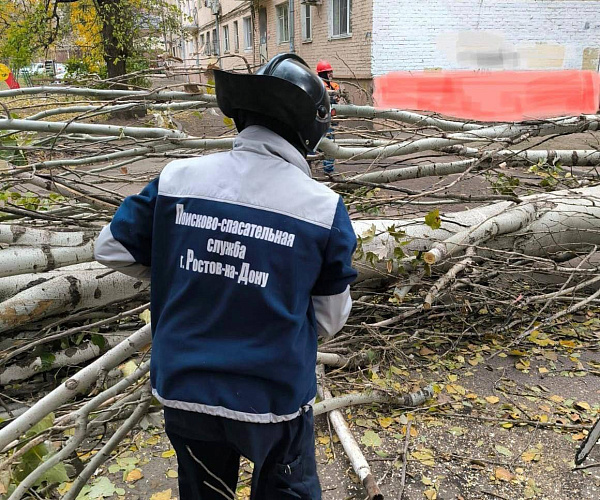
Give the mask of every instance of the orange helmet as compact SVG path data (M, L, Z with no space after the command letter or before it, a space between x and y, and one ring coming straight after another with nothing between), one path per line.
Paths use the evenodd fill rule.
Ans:
M320 60L317 65L316 69L317 73L333 71L333 69L331 65L328 61L324 60Z

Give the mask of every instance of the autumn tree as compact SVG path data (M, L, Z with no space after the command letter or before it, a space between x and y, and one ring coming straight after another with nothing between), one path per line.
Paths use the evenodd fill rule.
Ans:
M177 33L180 28L181 15L177 7L165 0L20 0L0 0L0 25L5 36L0 41L0 57L15 67L22 67L43 51L65 42L79 48L81 58L89 68L98 71L104 68L109 79L124 75L130 68L127 62L143 57L155 46L165 30Z

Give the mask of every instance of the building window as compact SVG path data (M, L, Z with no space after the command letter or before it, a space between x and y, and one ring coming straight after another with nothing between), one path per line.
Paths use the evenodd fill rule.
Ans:
M303 41L312 41L312 10L310 4L301 4L301 10L302 32L302 37Z
M351 35L351 26L350 22L351 6L351 0L331 0L331 37L342 37Z
M244 35L244 48L247 50L251 50L253 47L253 37L252 22L251 17L243 17Z
M287 3L276 6L277 28L277 43L283 43L289 41L289 12L288 8L289 6Z
M208 33L207 31L206 36L205 55L210 56L211 54L211 36L209 31Z
M212 53L217 56L220 55L220 47L219 40L217 34L217 30L213 28L212 33L213 45L213 49Z
M230 50L229 31L229 27L230 26L227 25L223 26L223 49L224 53L228 53Z
M201 53L205 53L206 51L205 40L205 36L204 34L200 34L200 38L199 39L200 43L200 47L199 52Z
M235 52L239 52L239 36L238 21L234 21L233 24L233 28L234 34L233 32L234 40L234 50Z

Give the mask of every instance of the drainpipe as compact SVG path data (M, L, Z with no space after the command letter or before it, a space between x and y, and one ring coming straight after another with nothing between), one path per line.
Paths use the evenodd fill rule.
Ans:
M220 35L219 14L215 14L216 39L216 42L214 42L217 48L219 60L219 65L220 69L223 69L223 61L221 57Z
M295 21L294 4L294 0L289 0L289 30L290 30L289 37L289 49L291 53L295 53L294 40L295 36Z

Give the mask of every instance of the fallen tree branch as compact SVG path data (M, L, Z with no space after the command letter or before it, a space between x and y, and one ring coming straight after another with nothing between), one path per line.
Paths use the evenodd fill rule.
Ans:
M58 408L78 394L88 389L97 379L101 371L107 372L133 355L138 350L151 342L151 325L146 325L115 347L71 377L47 395L35 403L28 411L0 430L0 450L2 450L25 433L45 416Z
M328 398L314 405L313 410L315 416L349 406L377 404L387 404L402 408L407 407L414 407L422 404L433 397L433 387L429 385L418 391L400 396L391 396L386 393L375 391L370 393L356 394L349 394L344 396L334 397L328 396Z
M475 251L474 247L468 247L465 253L466 257L457 263L432 286L429 290L424 300L423 307L425 310L429 310L440 291L451 285L458 275L474 263L473 255L474 257Z
M369 465L364 457L347 424L342 414L339 410L333 410L328 415L329 419L332 424L349 459L355 472L366 489L369 500L383 500L383 496L372 473ZM322 365L316 368L319 381L318 388L320 397L324 400L331 398L331 394L324 385L324 377L325 373Z

